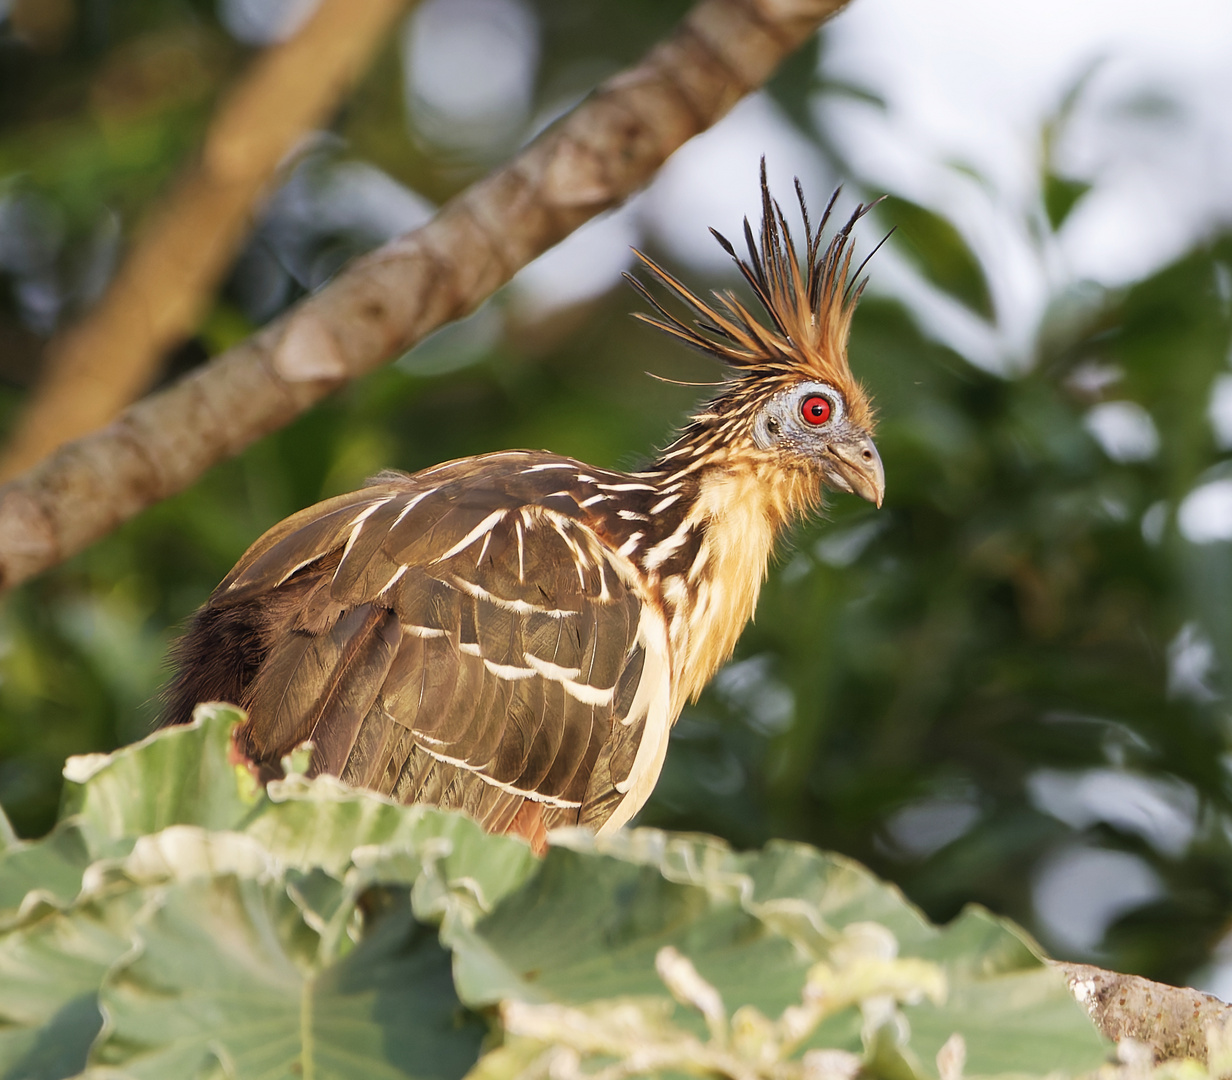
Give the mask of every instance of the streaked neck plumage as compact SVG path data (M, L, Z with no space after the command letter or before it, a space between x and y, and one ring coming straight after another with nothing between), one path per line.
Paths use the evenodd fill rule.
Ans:
M780 457L759 449L750 437L736 435L711 412L703 412L649 469L628 475L629 489L621 492L620 509L592 506L610 543L644 572L651 595L661 606L668 626L674 676L673 713L697 695L732 652L741 633L752 617L777 536L786 526L820 502L820 481L813 469L785 465Z

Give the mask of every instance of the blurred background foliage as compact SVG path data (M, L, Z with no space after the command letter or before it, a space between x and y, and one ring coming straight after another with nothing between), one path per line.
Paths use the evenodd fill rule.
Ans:
M864 237L897 224L854 325L852 362L876 397L889 495L881 513L846 497L796 532L771 572L758 613L731 663L682 718L644 823L716 833L743 847L793 837L860 858L941 921L972 900L1019 920L1059 954L1171 981L1200 980L1219 989L1232 886L1228 679L1232 671L1232 385L1232 233L1213 226L1192 251L1122 289L1068 281L1056 286L1018 362L995 370L930 333L917 305L876 284L880 265L912 274L941 302L992 328L1011 317L958 223L892 189ZM151 730L168 642L249 543L277 519L389 466L413 470L456 456L515 446L548 448L607 466L633 466L666 436L703 390L649 381L644 371L687 382L714 380L716 371L627 318L633 294L609 284L569 303L516 283L475 314L246 452L64 566L6 597L0 617L0 801L23 834L40 834L54 818L64 756L116 747ZM39 370L43 343L101 293L137 220L197 144L218 96L254 53L306 5L202 0L9 0L0 32L0 423L10 426ZM661 0L469 0L424 4L379 56L328 132L312 137L284 176L198 334L167 360L167 379L235 342L327 279L345 259L413 225L659 38L686 7ZM883 109L875 92L828 79L824 36L786 65L765 103L847 189L840 210L874 189L845 157L818 102L840 98ZM1063 174L1049 152L1073 100L1045 128L1021 228L1044 253L1096 181ZM700 288L732 281L681 263L652 212L634 216L630 237ZM464 48L484 56L508 89L483 101L465 80Z

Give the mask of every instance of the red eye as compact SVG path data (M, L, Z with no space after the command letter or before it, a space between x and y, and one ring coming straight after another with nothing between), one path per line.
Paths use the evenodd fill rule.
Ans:
M820 425L825 423L830 419L832 408L830 401L821 395L806 397L801 407L801 412L805 421L812 425Z

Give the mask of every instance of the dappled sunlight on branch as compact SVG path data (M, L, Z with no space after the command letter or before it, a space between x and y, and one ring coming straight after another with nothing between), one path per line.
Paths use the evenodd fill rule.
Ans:
M598 213L616 204L643 185L676 147L723 116L847 0L701 0L672 35L654 48L640 64L615 77L503 167L456 198L428 225L352 263L330 285L206 367L132 407L108 429L64 448L34 471L0 491L0 584L11 586L80 550L147 506L187 487L210 466L285 424L347 380L374 369L445 323L472 310L523 265Z
M357 7L343 0L324 0L299 34L265 53L224 104L207 133L202 152L147 221L101 302L80 322L50 343L48 369L0 461L0 476L11 477L66 443L106 424L150 385L166 352L191 335L249 227L253 209L281 163L307 131L324 120L365 67L369 55L407 0L375 0Z

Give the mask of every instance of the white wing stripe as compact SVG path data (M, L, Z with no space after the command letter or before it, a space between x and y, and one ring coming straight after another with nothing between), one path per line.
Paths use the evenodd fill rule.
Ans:
M490 530L484 537L483 543L476 559L476 568L481 563L489 547L492 535Z
M684 545L691 527L690 521L686 518L677 528L674 532L650 548L644 557L643 564L648 572L654 570L660 566L676 551Z
M292 577L300 570L321 558L321 553L318 551L298 563L276 582L279 587ZM234 582L228 587L228 591L238 588L238 582Z
M496 596L476 584L456 576L452 576L449 583L468 595L487 601L500 608L522 614L539 614L558 619L573 617L578 615L578 611L542 607L517 599L512 600Z
M506 511L502 509L491 513L464 537L447 551L433 560L433 564L440 563L449 559L469 546L482 536L491 531L505 515Z
M492 661L485 658L484 663L486 669L498 677L507 681L514 681L533 677L537 674L532 668L501 664Z
M540 658L529 652L525 652L523 656L527 664L541 675L553 681L560 682L576 679L580 672L580 668L567 668Z
M415 730L413 737L420 749L439 761L471 772L484 782L503 791L534 801L544 803L555 807L575 809L580 807L580 802L561 798L519 788L514 785L499 781L484 772L482 767L447 755L424 745L425 740L441 745L445 745L439 740L431 739Z
M604 689L572 681L562 681L560 684L568 694L580 703L595 706L610 706L614 699L615 687Z
M643 537L643 532L639 531L633 533L621 546L618 550L618 554L626 557L632 554L636 550L639 543Z
M610 706L614 699L615 687L603 688L576 681L581 669L560 666L527 652L523 655L527 663L540 675L562 686L569 695L581 703L596 706Z
M345 560L356 541L362 529L364 522L373 514L395 498L391 495L372 503L359 513L353 521L350 534L343 551L342 560Z
M380 596L384 594L403 577L409 568L407 565L401 565L395 572L390 579L379 591L377 595Z
M431 488L419 493L412 497L408 502L391 525L391 530L399 525L415 507L420 502L429 495L434 493L437 489Z
M609 834L626 823L646 801L661 771L672 724L669 648L663 617L647 604L641 611L636 639L645 651L643 670L629 713L621 722L627 726L645 717L645 723L630 774L615 787L625 796L597 832L601 835Z

